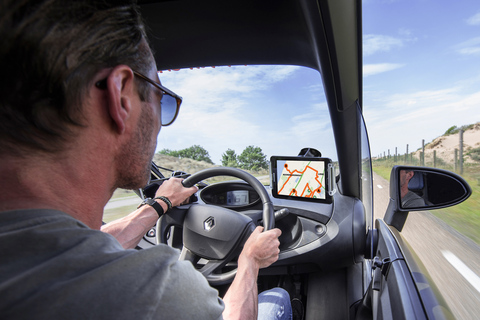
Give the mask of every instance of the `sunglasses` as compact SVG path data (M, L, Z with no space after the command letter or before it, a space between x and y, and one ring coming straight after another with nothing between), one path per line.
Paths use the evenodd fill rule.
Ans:
M136 71L132 70L135 76L148 82L157 88L162 92L161 107L161 118L162 126L167 126L173 123L178 115L179 109L182 102L182 97L179 96L172 91L158 83Z

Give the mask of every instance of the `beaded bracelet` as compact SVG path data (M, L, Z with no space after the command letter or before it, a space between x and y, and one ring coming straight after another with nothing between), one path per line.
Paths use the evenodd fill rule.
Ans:
M158 199L164 201L167 205L169 211L173 206L172 203L167 197L163 196L157 196L159 197L155 197L154 199Z

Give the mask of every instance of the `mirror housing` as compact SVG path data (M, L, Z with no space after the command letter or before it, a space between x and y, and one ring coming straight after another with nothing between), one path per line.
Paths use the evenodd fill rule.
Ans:
M461 176L446 170L426 167L404 166L393 166L390 178L390 198L384 220L389 225L394 227L401 232L410 211L415 211L430 210L448 207L461 203L471 195L472 191L469 185Z

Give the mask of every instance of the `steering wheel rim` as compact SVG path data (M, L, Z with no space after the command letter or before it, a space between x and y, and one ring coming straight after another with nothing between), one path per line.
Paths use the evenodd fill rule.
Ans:
M273 229L275 222L273 205L267 192L262 184L252 175L242 170L236 168L222 167L216 167L199 171L181 182L186 187L190 187L205 179L217 176L232 176L243 180L252 186L261 199L263 208L262 212L264 231ZM234 257L230 253L225 259L213 260L208 260L207 264L199 270L207 279L211 285L216 285L225 284L231 282L236 275L237 269L222 273L213 273L220 269ZM187 210L180 212L174 212L177 210L170 210L157 221L157 243L166 243L165 230L169 230L172 225L184 227ZM195 264L201 258L187 249L184 244L179 260L188 260ZM196 204L192 206L203 206L205 205Z

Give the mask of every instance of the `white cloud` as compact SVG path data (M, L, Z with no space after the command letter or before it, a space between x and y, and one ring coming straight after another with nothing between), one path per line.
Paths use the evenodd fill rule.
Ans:
M286 127L280 126L269 136L265 137L265 152L271 155L297 155L301 148L308 147L312 147L317 149L326 157L337 159L336 150L331 142L334 141L333 132L326 102L310 105L299 114L291 118Z
M476 37L468 40L457 45L455 48L457 52L463 55L480 55L480 37Z
M480 122L480 109L477 104L480 99L480 91L467 93L460 86L441 90L421 91L378 97L365 96L364 111L370 138L372 154L377 155L388 150L393 153L396 146L401 153L405 148L408 143L411 150L415 150L421 146L422 139L428 142L441 135L450 127L454 125L458 126Z
M395 48L403 47L403 39L395 38L390 36L382 35L369 34L363 36L363 52L365 56L373 55L378 52L386 52L391 50Z
M412 35L412 31L410 29L404 28L400 28L398 32L400 35L410 37Z
M464 55L476 55L480 54L480 46L476 47L461 48L458 52Z
M472 25L480 25L480 12L471 17L466 20L467 24Z
M404 66L404 64L385 63L381 63L379 64L365 64L363 67L363 76L365 77L381 73L386 72L400 68Z

